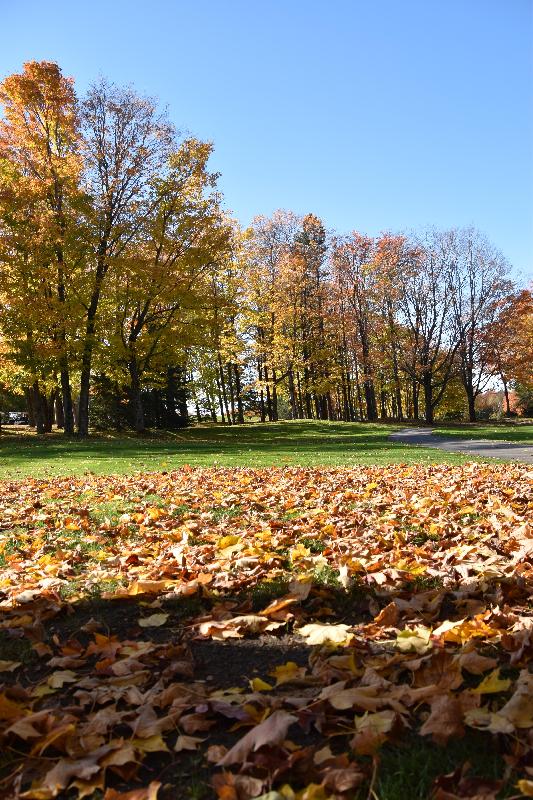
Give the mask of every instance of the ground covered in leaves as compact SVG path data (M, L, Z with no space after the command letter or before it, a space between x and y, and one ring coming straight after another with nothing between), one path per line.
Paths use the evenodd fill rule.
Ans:
M533 796L533 548L531 467L515 465L469 464L308 469L191 469L129 477L90 476L0 483L0 797L8 799L86 798L112 800L170 800L174 798L240 800L256 797L272 800L493 798Z

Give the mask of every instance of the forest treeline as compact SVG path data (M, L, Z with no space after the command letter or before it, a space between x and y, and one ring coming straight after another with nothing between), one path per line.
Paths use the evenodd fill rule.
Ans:
M330 232L316 215L278 211L243 230L223 207L216 176L208 167L212 144L179 135L153 101L102 79L81 98L55 62L30 62L1 83L0 160L0 390L25 398L31 423L43 434L55 423L68 434L88 435L90 425L175 428L187 424L189 414L230 423L242 422L252 413L264 421L283 417L339 420L422 419L431 424L437 414L476 416L476 397L496 378L502 382L509 412L509 388L519 390L526 406L532 399L533 307L531 291L514 285L505 257L474 229L433 230L415 235L384 233L374 238L355 231L344 237Z

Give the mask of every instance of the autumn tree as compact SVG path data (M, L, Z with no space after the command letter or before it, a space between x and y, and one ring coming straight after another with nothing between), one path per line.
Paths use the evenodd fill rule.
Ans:
M374 328L376 295L375 290L375 274L371 267L374 256L374 243L373 239L354 231L350 236L336 239L333 246L332 263L336 284L345 297L352 316L359 349L367 420L372 421L378 420L374 375L374 364L372 335Z
M81 198L80 187L81 160L78 107L72 79L63 76L57 64L49 62L27 62L22 73L9 76L0 84L0 98L4 111L4 118L0 123L0 163L2 190L0 196L0 222L4 235L2 262L6 284L10 279L20 284L10 295L12 320L17 316L16 307L19 300L19 317L25 320L26 334L26 351L30 350L34 361L37 354L31 346L31 338L46 327L46 334L52 345L50 354L59 368L62 397L62 413L66 435L73 433L73 421L68 342L68 330L73 311L68 297L75 267L72 253L76 230L76 219ZM41 397L38 386L33 384L35 403L40 404ZM25 285L31 293L31 306L21 290Z
M277 400L279 381L285 370L289 386L290 401L293 417L299 416L296 404L294 369L295 349L286 337L286 322L282 321L285 316L288 297L283 293L287 283L281 277L286 270L296 234L301 224L301 218L289 211L276 210L271 217L258 217L254 219L247 245L247 262L245 288L250 324L253 334L257 376L256 384L259 391L261 419L277 420Z
M501 380L503 384L507 415L511 413L509 393L509 384L513 382L533 391L533 369L532 364L533 342L533 295L531 289L524 289L510 294L498 300L494 319L484 328L482 345L485 359L494 372Z
M140 233L123 252L120 268L113 275L110 307L112 315L107 327L115 333L111 341L111 356L116 349L115 360L126 368L130 381L130 394L135 430L144 431L144 419L141 394L143 376L157 363L168 369L177 350L195 342L193 332L197 329L200 315L205 314L206 283L209 279L209 271L228 249L231 231L230 226L224 223L215 186L216 176L208 172L207 163L211 150L211 145L188 138L169 158L166 173L153 179L146 202L153 210L143 224Z
M88 435L89 417L89 394L92 362L98 334L98 316L101 300L110 272L117 269L134 243L141 235L160 198L155 198L153 192L154 181L165 172L169 157L175 145L175 133L164 117L158 113L155 103L150 99L138 97L131 89L121 89L102 80L90 89L81 109L81 117L85 158L84 185L91 202L86 222L86 283L83 301L85 312L81 346L80 387L78 429L80 436Z

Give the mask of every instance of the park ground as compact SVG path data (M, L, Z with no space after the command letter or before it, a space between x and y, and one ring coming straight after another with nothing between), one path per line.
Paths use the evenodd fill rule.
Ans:
M171 436L97 436L83 443L54 434L39 439L21 430L0 437L0 797L30 800L175 800L243 800L260 796L273 800L406 800L523 797L533 793L533 682L529 667L533 654L533 554L531 468L392 443L387 439L396 426L297 422L227 427L203 425ZM530 443L532 427L506 425L504 440ZM475 436L500 439L501 426L476 426Z
M324 466L378 465L392 463L466 463L468 457L424 447L413 447L389 441L389 435L401 426L357 423L297 421L229 426L219 425L200 425L175 433L149 433L142 436L118 434L95 434L86 440L67 439L59 432L39 437L24 427L4 427L0 440L0 478L62 476L91 472L95 474L128 474L132 472L169 470L185 465L198 466L248 466L263 467L283 465ZM533 424L509 424L503 425L454 425L435 427L435 433L450 436L487 439L533 444Z

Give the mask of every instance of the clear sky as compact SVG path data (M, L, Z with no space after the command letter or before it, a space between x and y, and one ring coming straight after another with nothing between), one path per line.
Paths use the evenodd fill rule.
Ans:
M55 60L76 80L80 94L98 75L135 86L140 93L158 97L179 129L214 142L213 168L221 172L220 185L229 207L245 225L257 214L268 214L278 207L321 215L327 227L344 233L354 229L369 233L474 224L488 235L524 278L533 274L533 0L209 0L0 0L0 76L19 70L26 59Z

